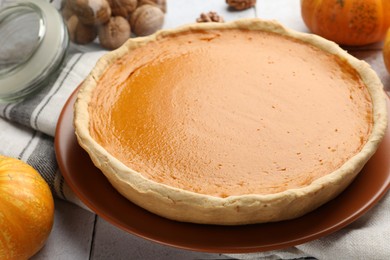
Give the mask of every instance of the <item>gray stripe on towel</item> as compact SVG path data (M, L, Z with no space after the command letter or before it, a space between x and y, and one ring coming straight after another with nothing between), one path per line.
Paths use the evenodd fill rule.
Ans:
M29 164L37 170L41 175L45 179L53 193L53 195L58 197L59 193L55 188L54 181L55 183L55 177L57 173L58 167L56 159L54 147L53 142L53 138L47 135L38 132L39 137L39 141L35 148L29 157L28 156L27 163Z
M78 63L81 59L84 54L84 53L80 54L76 54L76 55L80 56L76 58L74 62L64 76L54 91L53 90L50 96L49 95L45 102L39 110L37 114L34 119L34 121L32 125L33 128L39 130L38 127L38 119L41 113L47 105L52 98L61 88L68 77L70 72L74 70L73 69ZM57 84L52 84L52 87L53 89L56 85Z

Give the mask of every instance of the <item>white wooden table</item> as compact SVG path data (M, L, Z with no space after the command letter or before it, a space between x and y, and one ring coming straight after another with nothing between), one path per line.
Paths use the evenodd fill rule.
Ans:
M146 240L125 232L107 222L95 214L72 204L61 200L56 200L55 223L51 234L45 246L38 254L33 257L34 260L51 259L59 260L64 259L182 259L225 259L228 257L221 255L187 251L165 246ZM164 28L172 28L182 24L194 22L201 12L216 11L227 21L245 17L257 17L267 19L274 19L291 28L300 31L308 32L301 18L299 0L258 0L255 8L239 12L228 10L225 0L167 0L168 10ZM352 51L352 54L369 62L377 72L382 80L386 89L390 90L390 80L383 64L380 47L371 46L370 49Z

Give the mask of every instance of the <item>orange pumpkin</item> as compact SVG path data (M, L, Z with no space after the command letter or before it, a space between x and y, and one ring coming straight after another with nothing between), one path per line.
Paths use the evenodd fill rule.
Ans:
M36 170L27 164L19 160L12 158L0 155L0 259L28 259L39 251L45 243L51 231L54 218L54 203L52 195L48 185Z
M383 50L383 57L386 68L389 73L390 73L390 28L387 32L384 43Z
M359 46L382 41L390 24L390 0L301 0L301 14L304 21L307 26L312 32L341 45Z

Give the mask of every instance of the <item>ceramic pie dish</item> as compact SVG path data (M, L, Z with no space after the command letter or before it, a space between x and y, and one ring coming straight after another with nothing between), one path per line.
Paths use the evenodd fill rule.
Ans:
M337 196L352 182L364 165L375 152L383 137L387 126L386 101L381 82L368 64L353 57L333 43L317 36L287 29L275 22L255 19L244 19L226 23L196 24L159 32L147 37L131 39L118 49L102 57L81 86L74 107L74 125L78 142L118 192L137 205L160 216L179 221L207 224L235 225L281 221L301 216L317 208Z

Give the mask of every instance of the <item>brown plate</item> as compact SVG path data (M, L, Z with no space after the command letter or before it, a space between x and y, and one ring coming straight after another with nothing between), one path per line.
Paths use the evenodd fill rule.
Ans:
M180 248L206 252L231 253L238 253L274 250L293 246L325 236L342 228L354 221L366 212L385 195L390 186L390 162L389 158L390 138L390 127L387 131L385 138L375 155L369 161L355 180L341 195L314 211L302 217L287 221L272 223L238 226L228 226L206 225L176 222L153 214L133 204L118 193L111 185L99 169L95 168L88 155L78 144L74 132L73 123L73 106L76 96L76 91L69 99L63 109L57 125L55 143L56 154L60 169L67 183L75 193L84 203L101 217L116 226L130 233L155 242Z

